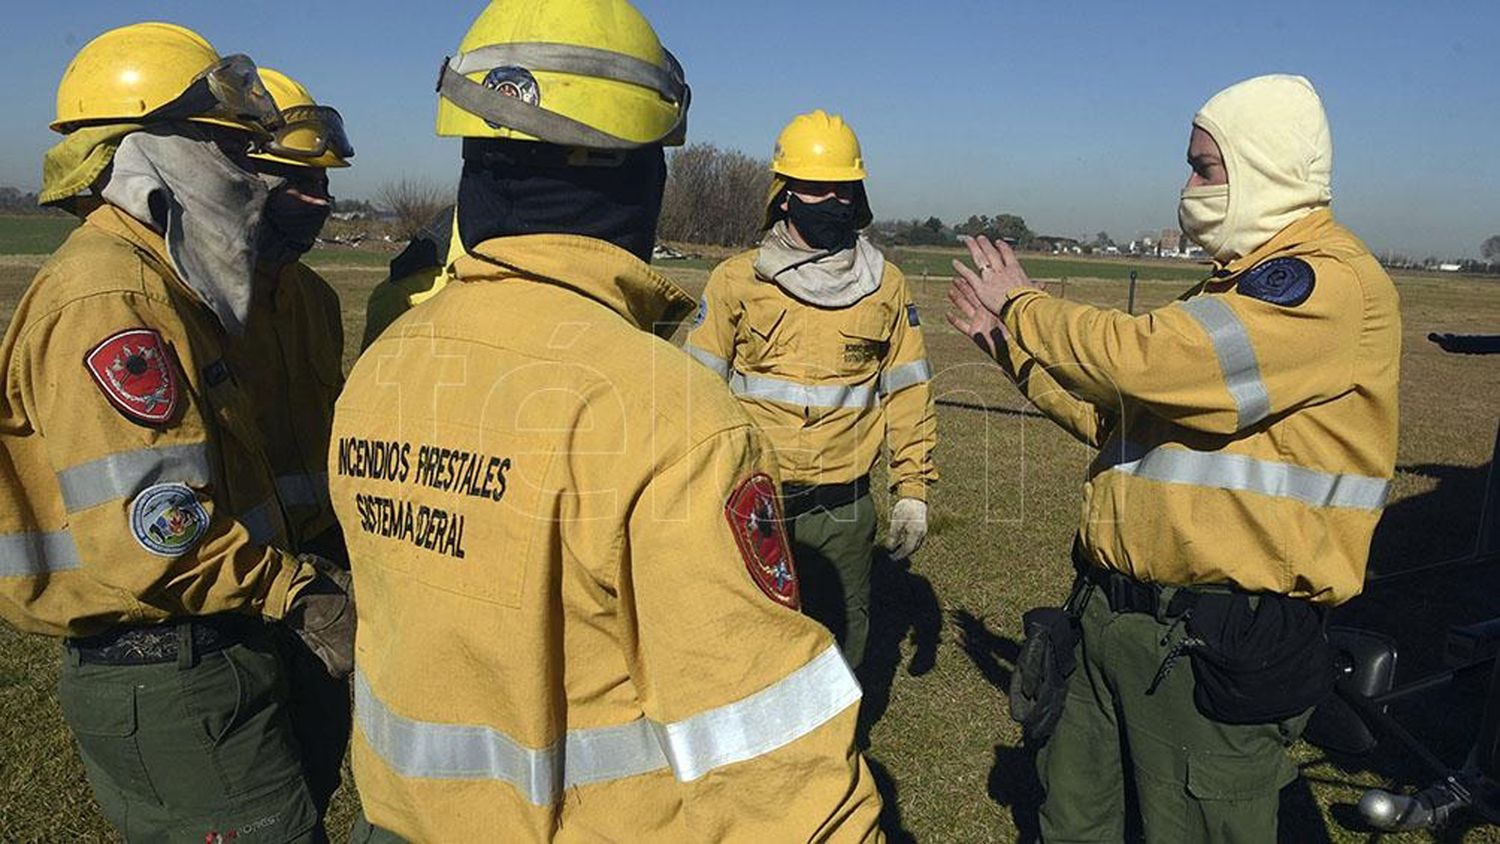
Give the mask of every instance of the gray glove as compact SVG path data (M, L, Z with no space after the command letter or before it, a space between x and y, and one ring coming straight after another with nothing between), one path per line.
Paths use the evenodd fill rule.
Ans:
M324 664L330 674L337 679L347 677L353 670L356 617L352 579L349 573L327 560L312 554L301 554L299 560L314 567L319 573L291 602L283 621Z

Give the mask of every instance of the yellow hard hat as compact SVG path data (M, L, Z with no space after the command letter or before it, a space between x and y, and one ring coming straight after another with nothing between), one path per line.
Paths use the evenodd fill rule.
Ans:
M837 115L830 115L820 109L796 117L783 129L777 140L771 167L773 172L792 179L833 182L861 181L867 176L858 139L852 129Z
M492 0L476 19L459 46L459 54L445 61L440 72L436 134L446 136L529 140L589 149L622 150L653 144L682 145L690 96L680 64L661 44L649 22L627 0Z
M346 135L341 116L334 108L318 105L305 87L282 72L268 68L259 68L260 77L281 113L284 124L272 133L270 138L257 144L252 158L288 165L312 168L340 168L350 166L347 159L353 157L354 151Z
M65 134L78 126L123 123L145 123L184 119L260 133L280 125L280 117L270 96L260 81L253 62L243 54L221 57L203 37L185 27L163 22L144 22L117 28L101 34L80 49L65 70L57 92L57 111L51 129Z

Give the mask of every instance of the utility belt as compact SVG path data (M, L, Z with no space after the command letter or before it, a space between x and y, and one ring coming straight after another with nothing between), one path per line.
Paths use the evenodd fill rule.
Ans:
M65 639L64 643L71 655L83 664L113 665L120 666L159 664L186 661L190 664L198 656L223 650L235 645L244 643L264 633L266 625L260 618L234 613L224 613L214 615L183 618L152 625L124 626L91 636Z
M847 483L810 485L789 483L783 484L782 497L784 516L789 520L819 509L832 510L855 503L870 493L870 480L867 474Z
M1243 595L1251 604L1253 610L1260 596L1243 592L1226 585L1165 586L1141 581L1114 570L1106 569L1079 559L1075 548L1074 564L1081 578L1095 589L1107 602L1114 613L1137 613L1151 615L1160 621L1170 621L1185 616L1202 595Z
M1076 543L1073 557L1081 581L1104 596L1113 612L1146 614L1170 626L1162 643L1173 643L1146 692L1153 695L1184 655L1190 658L1194 679L1194 702L1201 713L1212 720L1232 724L1271 723L1291 718L1317 705L1332 693L1334 680L1333 652L1324 631L1324 610L1309 601L1275 593L1253 593L1222 584L1175 586L1146 583L1098 566L1083 558Z

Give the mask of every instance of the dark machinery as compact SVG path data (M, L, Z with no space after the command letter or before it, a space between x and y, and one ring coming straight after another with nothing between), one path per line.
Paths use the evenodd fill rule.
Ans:
M1500 823L1500 667L1495 659L1500 646L1500 618L1449 630L1443 658L1448 669L1401 685L1394 684L1397 651L1395 642L1384 635L1348 628L1329 628L1329 639L1339 653L1336 696L1318 708L1306 733L1310 742L1327 749L1354 754L1369 753L1381 739L1395 742L1420 761L1436 781L1414 794L1399 794L1380 789L1368 790L1357 805L1362 819L1376 829L1388 831L1442 827L1459 810L1472 809L1492 823ZM1387 711L1390 704L1437 689L1483 671L1492 675L1477 740L1464 765L1456 769L1446 764ZM1474 549L1465 556L1369 579L1371 587L1500 561L1500 459L1500 433L1498 429ZM1428 338L1446 351L1463 354L1500 354L1500 335L1431 334Z

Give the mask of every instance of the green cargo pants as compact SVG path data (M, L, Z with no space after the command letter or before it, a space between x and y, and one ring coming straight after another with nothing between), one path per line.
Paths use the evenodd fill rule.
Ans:
M1069 682L1066 704L1056 730L1038 754L1038 770L1046 794L1040 817L1042 838L1049 842L1118 842L1124 839L1126 808L1125 764L1131 765L1146 842L1267 842L1276 840L1280 789L1295 779L1296 771L1286 752L1306 724L1308 713L1278 724L1232 725L1213 722L1198 711L1193 700L1193 671L1185 656L1151 694L1146 694L1172 646L1183 634L1180 626L1145 613L1114 613L1099 590L1091 590L1082 614L1078 664Z
M285 658L269 627L245 634L238 644L199 655L187 647L174 664L104 665L81 662L77 650L65 646L59 691L63 714L79 745L86 772L104 814L132 841L179 841L199 844L237 839L270 842L325 840L316 805L306 782L300 752L286 709L289 693Z
M875 509L872 498L867 494L849 504L829 509L817 508L789 519L789 530L792 554L797 569L805 614L822 623L834 634L850 667L857 668L863 660L869 632L870 583L876 531Z

